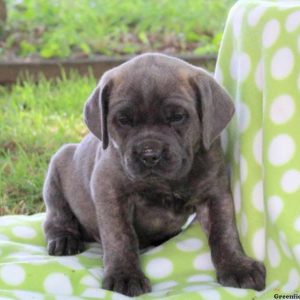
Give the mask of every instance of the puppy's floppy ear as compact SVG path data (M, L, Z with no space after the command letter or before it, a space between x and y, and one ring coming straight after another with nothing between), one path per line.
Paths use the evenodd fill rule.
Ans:
M234 106L228 93L216 82L212 76L203 71L200 75L195 78L196 84L196 89L198 89L197 96L199 102L200 108L200 114L202 117L202 139L204 148L208 150L215 139L227 125L231 119L234 113Z
M84 111L84 120L86 124L89 129L96 137L102 141L103 150L107 148L109 140L107 128L107 120L109 99L109 95L111 87L111 81L104 75L100 81L98 85L89 97L85 104Z

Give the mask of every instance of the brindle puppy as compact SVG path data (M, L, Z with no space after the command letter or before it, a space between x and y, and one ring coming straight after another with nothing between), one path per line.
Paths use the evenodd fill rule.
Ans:
M220 145L219 135L230 120L234 112L233 105L228 95L207 72L178 59L158 54L148 54L139 56L104 74L99 84L87 101L84 111L85 121L91 132L78 144L66 144L52 158L44 187L44 197L47 209L45 229L50 255L72 255L83 251L83 242L95 240L101 243L104 253L104 269L103 288L133 296L150 292L150 283L141 270L139 262L139 249L159 244L180 232L189 215L194 211L207 234L218 281L223 285L260 290L265 288L265 268L262 264L246 256L240 243L235 223L233 202Z

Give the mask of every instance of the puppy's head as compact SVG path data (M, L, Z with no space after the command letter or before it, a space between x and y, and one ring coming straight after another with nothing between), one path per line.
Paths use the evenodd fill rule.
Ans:
M195 154L201 147L207 151L213 142L230 120L234 111L233 105L228 95L214 80L208 73L181 60L160 54L143 54L105 73L85 105L85 122L92 133L102 141L103 148L113 147L118 151L124 171L130 178L141 180L149 178L164 179L178 179L184 176L190 171Z

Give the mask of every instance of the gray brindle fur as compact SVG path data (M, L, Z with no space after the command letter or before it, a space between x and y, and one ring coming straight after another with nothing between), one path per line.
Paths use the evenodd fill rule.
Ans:
M178 59L159 54L143 54L105 73L86 103L84 110L85 123L91 132L78 144L65 144L51 159L43 193L47 212L44 226L50 255L73 255L83 251L85 241L96 241L101 244L104 255L104 269L103 288L132 296L150 292L150 283L141 270L138 250L162 243L180 232L189 215L196 211L198 220L207 234L218 281L225 286L262 290L265 286L265 269L263 264L246 256L240 243L235 222L233 202L220 143L220 133L232 118L234 107L227 93L207 72Z

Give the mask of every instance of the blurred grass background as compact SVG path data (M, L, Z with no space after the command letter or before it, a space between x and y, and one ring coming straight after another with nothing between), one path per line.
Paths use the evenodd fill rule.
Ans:
M21 84L16 84L9 88L0 86L0 195L0 215L7 214L29 214L42 211L44 208L41 194L43 182L50 158L61 145L68 142L78 142L87 132L82 119L82 111L83 103L95 86L96 80L91 77L83 77L73 74L69 79L64 78L48 81L42 78L37 84L29 80Z
M192 53L199 54L216 53L219 45L226 16L229 9L235 1L230 0L82 0L6 0L7 6L7 20L5 29L0 40L0 54L3 59L32 58L60 58L90 56L97 54L111 55L134 54L149 51L162 51L170 53Z

